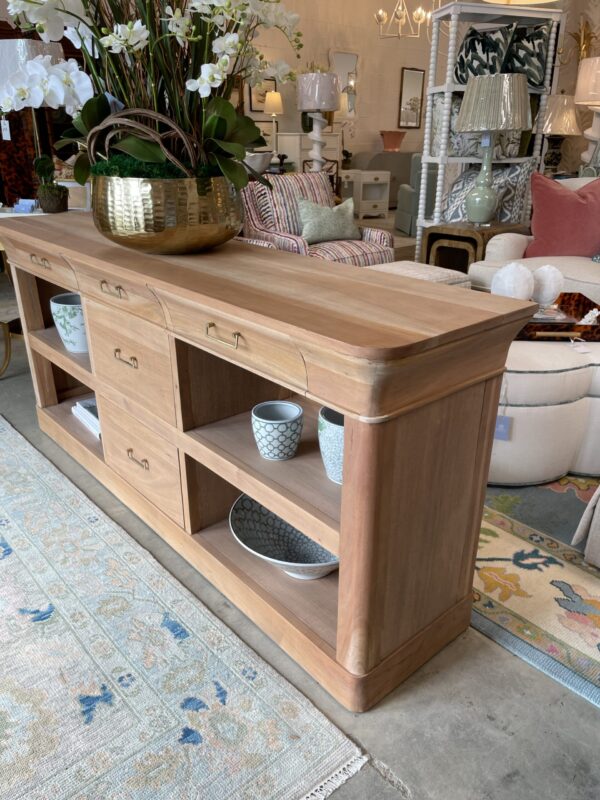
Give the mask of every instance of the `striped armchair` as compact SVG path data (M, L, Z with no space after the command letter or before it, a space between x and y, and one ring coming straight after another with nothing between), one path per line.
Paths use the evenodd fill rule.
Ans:
M335 203L329 176L324 173L289 174L269 176L270 189L257 181L251 182L242 192L245 214L243 234L247 238L269 242L278 249L313 257L361 267L394 261L393 237L386 231L374 228L361 228L362 240L339 240L310 245L301 237L302 227L299 214L297 199L302 197L320 205L332 207Z

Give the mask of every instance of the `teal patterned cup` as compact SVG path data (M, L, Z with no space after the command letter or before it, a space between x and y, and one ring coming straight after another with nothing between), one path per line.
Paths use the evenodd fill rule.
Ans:
M51 312L55 325L66 350L72 353L88 353L88 346L82 305L80 295L76 293L64 293L51 298L50 302Z
M320 450L326 473L329 479L338 484L342 484L343 478L344 443L344 415L327 407L322 407L319 412L318 423L318 437Z

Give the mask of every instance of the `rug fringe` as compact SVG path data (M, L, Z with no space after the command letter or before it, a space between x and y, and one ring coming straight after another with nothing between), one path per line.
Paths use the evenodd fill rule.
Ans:
M362 768L369 760L369 756L359 753L343 766L302 798L302 800L325 800L338 788L362 769Z

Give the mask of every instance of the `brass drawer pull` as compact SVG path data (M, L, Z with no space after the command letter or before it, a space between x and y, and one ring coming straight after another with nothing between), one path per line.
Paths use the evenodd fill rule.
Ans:
M121 353L122 352L120 348L116 348L114 351L114 356L117 360L126 365L135 369L138 369L139 365L137 358L134 356L132 356L128 359L122 356Z
M49 270L51 269L51 265L47 258L41 256L41 258L34 254L30 254L30 261L35 265L42 268Z
M140 460L135 457L133 448L127 448L127 455L130 460L139 466L146 471L150 470L150 466L148 460L144 458Z
M234 349L238 349L239 340L241 336L241 332L237 331L232 333L233 341L225 340L215 335L211 335L210 331L214 328L216 328L216 323L212 322L207 323L205 331L207 338L211 339L218 342L223 345Z
M379 177L374 177L374 182L378 182L380 180Z
M112 290L110 284L104 279L100 281L100 288L102 292L111 296L116 296L120 299L124 299L127 295L125 290L121 285L117 285L114 287L114 291Z

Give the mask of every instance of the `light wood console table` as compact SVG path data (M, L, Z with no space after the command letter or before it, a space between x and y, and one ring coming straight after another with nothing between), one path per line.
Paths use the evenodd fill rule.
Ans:
M147 256L115 246L98 235L88 214L66 214L0 222L0 238L12 263L42 428L193 565L348 709L368 709L468 626L475 555L501 379L509 344L536 308L529 304L232 242L213 253L184 257ZM241 549L228 530L228 511L243 491L340 556L340 571L313 582L296 581ZM252 438L249 411L258 401L294 395L305 408L307 423L298 457L278 464L260 459ZM48 298L63 290L78 290L84 299L90 354L72 355L63 348L50 316ZM326 479L317 446L315 418L322 403L346 414L344 486L335 485ZM71 407L82 394L97 394L103 438L100 443L72 416Z

